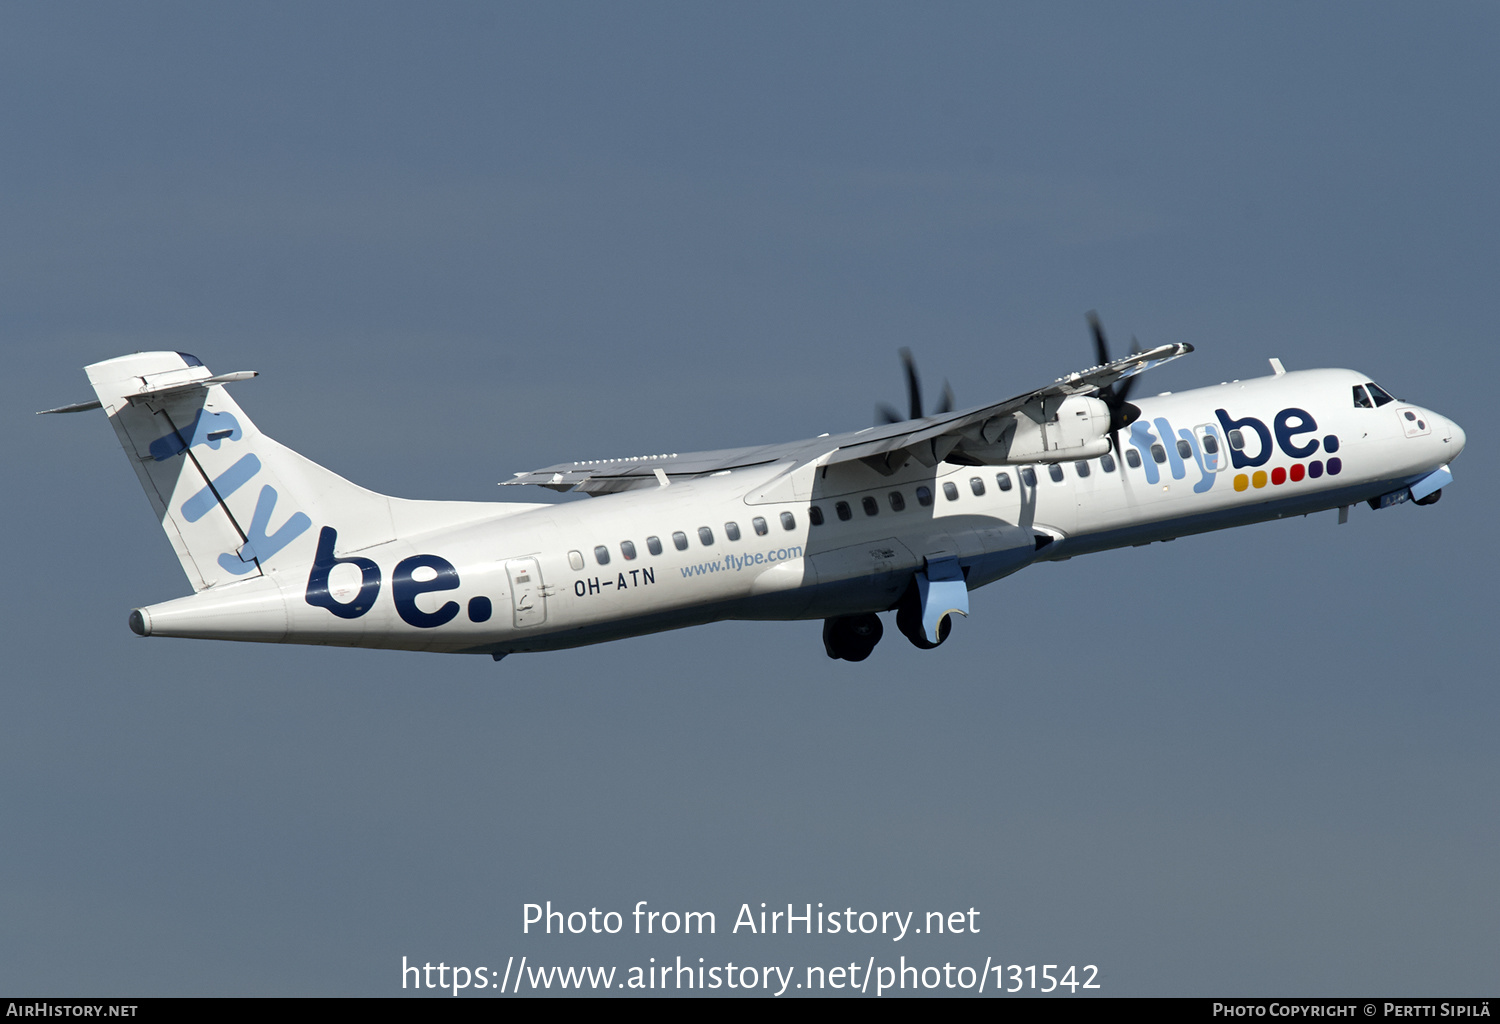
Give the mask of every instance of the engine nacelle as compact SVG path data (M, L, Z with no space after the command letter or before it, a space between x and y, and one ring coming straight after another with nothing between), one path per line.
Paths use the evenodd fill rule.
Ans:
M1109 435L1110 415L1108 406L1100 399L1084 396L1070 396L1057 400L1027 406L985 430L988 446L982 449L971 445L964 446L966 453L986 464L1044 463L1091 458L1109 453L1111 446Z

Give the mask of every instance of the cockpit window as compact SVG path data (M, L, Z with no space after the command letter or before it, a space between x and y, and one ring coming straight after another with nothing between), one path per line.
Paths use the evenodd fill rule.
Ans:
M1356 385L1352 387L1353 397L1353 403L1356 408L1373 408L1374 405L1365 390L1364 385Z
M1367 382L1365 386L1367 387L1370 395L1374 402L1375 406L1379 407L1396 400L1377 385L1372 382Z

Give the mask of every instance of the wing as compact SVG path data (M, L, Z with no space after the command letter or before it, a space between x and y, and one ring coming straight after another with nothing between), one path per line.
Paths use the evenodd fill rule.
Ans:
M1009 425L1023 417L1042 423L1066 398L1091 395L1117 382L1193 351L1191 344L1161 346L1057 379L1053 384L999 403L832 436L819 437L785 444L689 453L676 453L563 463L517 474L504 485L533 484L560 491L575 491L596 495L646 487L664 486L671 481L784 462L793 466L820 458L826 464L858 460L890 474L912 457L931 467L945 460L982 463L992 458L995 441Z
M1063 377L1050 385L998 403L886 426L874 436L850 438L825 460L825 464L861 460L885 474L893 473L911 457L930 467L946 461L980 465L1007 460L996 457L996 443L1021 422L1041 423L1055 418L1057 408L1068 398L1090 396L1122 380L1194 351L1192 346L1186 343L1161 346ZM1034 453L1019 461L1035 461Z

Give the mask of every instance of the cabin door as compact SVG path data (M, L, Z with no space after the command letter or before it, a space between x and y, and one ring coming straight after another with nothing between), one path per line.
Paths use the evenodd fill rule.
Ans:
M518 629L543 624L546 619L545 595L538 562L535 558L528 557L509 560L504 564L510 584L513 608L514 624Z

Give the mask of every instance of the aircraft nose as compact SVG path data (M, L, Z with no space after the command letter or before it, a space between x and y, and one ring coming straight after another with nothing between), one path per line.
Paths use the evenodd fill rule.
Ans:
M1452 446L1452 450L1448 455L1449 459L1455 457L1463 451L1466 443L1466 435L1462 428L1451 420L1444 417L1447 428L1444 437L1445 443Z

